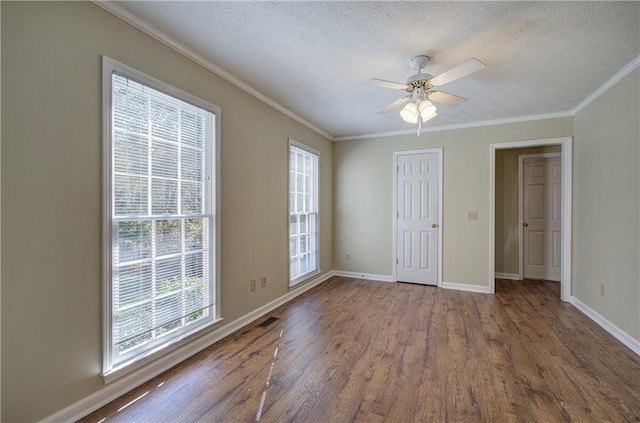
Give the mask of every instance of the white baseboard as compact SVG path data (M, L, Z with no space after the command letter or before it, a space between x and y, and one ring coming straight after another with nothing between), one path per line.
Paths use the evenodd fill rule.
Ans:
M114 381L98 391L43 419L41 423L68 422L76 421L114 400L154 377L171 368L257 319L332 277L336 274L331 271L290 291L282 296L235 320L186 344L139 370L133 372Z
M464 291L480 293L491 293L490 287L486 286L455 283L449 282L442 282L442 288L447 289Z
M364 279L376 281L387 282L394 282L392 276L388 275L383 275L363 273L344 271L333 271L333 275L336 276L346 277L360 279Z
M494 277L496 278L510 280L514 280L518 281L522 279L519 274L507 273L495 272Z
M578 309L621 342L635 353L640 356L640 341L634 338L602 316L594 310L576 298L571 296L570 303Z

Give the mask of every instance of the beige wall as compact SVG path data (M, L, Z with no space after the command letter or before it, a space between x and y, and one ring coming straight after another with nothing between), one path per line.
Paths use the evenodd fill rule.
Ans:
M222 209L222 313L227 323L288 292L287 169L289 136L321 151L320 187L321 270L332 271L332 143L87 1L63 3L2 2L2 164L2 394L2 421L31 421L41 419L101 389L101 214L101 55L105 55L204 99L221 107ZM269 286L249 293L249 279L269 276Z
M338 270L384 275L392 275L393 151L442 147L444 161L443 224L443 281L448 282L488 286L489 276L489 144L503 142L572 136L572 118L555 119L472 128L410 135L368 139L335 143L334 151L334 266ZM466 211L478 211L478 221L466 221ZM347 262L344 258L345 252L350 252L351 259Z
M531 154L558 153L562 150L560 144L541 147L496 150L495 167L495 273L519 274L519 203L519 181L518 168L520 155Z
M573 295L630 335L640 341L640 275L638 266L640 254L640 182L639 172L640 128L640 70L637 69L575 116L574 173L574 248ZM606 286L606 297L600 296L600 284Z

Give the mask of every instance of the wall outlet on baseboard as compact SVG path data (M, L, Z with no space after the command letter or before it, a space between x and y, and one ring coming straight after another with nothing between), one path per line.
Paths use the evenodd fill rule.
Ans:
M250 290L251 292L256 291L257 288L256 283L256 279L251 279L250 282Z
M477 220L478 217L477 212L478 211L467 211L467 220Z
M261 287L263 288L267 287L267 276L265 275L264 274L261 278Z
M600 286L600 295L603 297L605 297L605 286L606 285L602 284Z

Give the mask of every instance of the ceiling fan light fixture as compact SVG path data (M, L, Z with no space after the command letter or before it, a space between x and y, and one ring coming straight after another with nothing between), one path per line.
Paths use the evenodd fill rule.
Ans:
M405 122L412 123L417 123L419 114L418 107L414 102L409 103L401 110L400 115Z
M418 108L420 112L420 115L423 121L424 122L432 118L436 114L437 110L435 106L435 105L428 100L424 100L419 104Z
M433 114L427 118L426 119L424 118L422 119L422 123L424 123L438 116L438 113L435 113Z

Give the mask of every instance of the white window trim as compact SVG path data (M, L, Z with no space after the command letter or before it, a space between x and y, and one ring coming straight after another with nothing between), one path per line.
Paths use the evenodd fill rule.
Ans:
M200 334L208 328L219 325L222 320L220 303L221 281L221 252L220 244L221 236L220 223L221 219L220 208L221 193L220 184L221 177L220 160L220 132L221 112L219 107L107 57L102 56L103 124L103 244L103 266L103 371L102 375L105 383L111 382L169 353L193 339L195 334ZM113 186L111 182L112 164L112 74L116 70L132 79L172 96L207 110L214 114L215 126L213 158L214 162L213 185L212 211L214 222L214 235L215 249L213 260L215 282L213 291L215 308L211 320L177 337L167 339L166 343L155 347L132 359L114 365L112 354L112 230L111 214Z
M320 250L319 252L320 242L320 204L319 181L319 173L321 157L320 152L312 148L293 139L289 138L287 148L288 165L287 170L287 205L288 212L287 215L287 234L289 234L290 228L290 218L291 214L290 197L289 199L291 188L290 175L291 167L290 152L292 146L299 148L317 156L317 161L315 171L314 183L315 203L317 206L315 253L316 251L316 269L300 276L293 280L291 279L290 260L290 250L287 246L288 255L287 264L289 278L289 286L290 288L309 280L321 273Z

